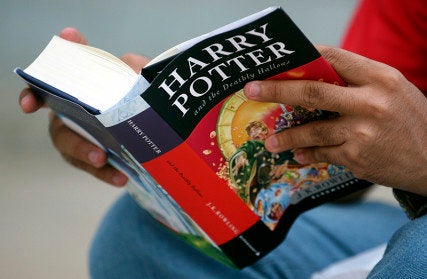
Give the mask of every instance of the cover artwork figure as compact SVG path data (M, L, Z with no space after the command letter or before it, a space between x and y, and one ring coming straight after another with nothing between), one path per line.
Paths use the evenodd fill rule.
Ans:
M245 129L248 135L249 139L239 147L229 160L229 174L232 182L237 186L239 196L248 204L254 204L256 196L260 190L268 187L274 176L272 172L274 166L281 165L285 163L297 165L297 163L293 158L292 152L283 152L279 154L274 154L267 151L264 146L264 142L269 133L269 129L263 121L256 120L249 123Z
M339 173L346 171L343 167L332 165L325 163L302 165L295 161L293 151L287 151L276 154L268 152L264 146L264 141L270 134L279 132L290 127L303 124L323 117L323 111L299 106L292 107L286 105L259 103L247 100L241 91L240 91L233 95L224 103L219 117L218 125L224 126L224 122L228 122L229 136L231 140L220 140L220 147L224 156L227 160L229 181L237 194L264 222L270 229L274 230L282 214L290 204L292 195L302 189L306 189ZM226 136L222 127L218 134L219 139Z

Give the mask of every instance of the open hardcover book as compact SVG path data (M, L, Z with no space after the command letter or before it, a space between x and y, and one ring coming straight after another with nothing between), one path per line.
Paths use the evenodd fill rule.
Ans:
M275 79L303 79L320 80L342 86L346 85L280 7L271 7L216 30L176 46L158 56L138 74L117 58L99 49L72 43L55 36L37 59L24 70L15 70L70 127L103 148L108 153L110 163L129 176L128 190L138 203L156 219L175 232L184 240L216 259L229 265L240 268L254 263L282 242L295 219L303 212L318 205L341 197L370 185L367 181L357 180L347 168L325 163L301 165L294 160L292 150L274 155L266 151L263 142L268 135L308 122L338 116L334 113L305 107L271 103L260 103L247 100L242 92L243 85L252 80Z

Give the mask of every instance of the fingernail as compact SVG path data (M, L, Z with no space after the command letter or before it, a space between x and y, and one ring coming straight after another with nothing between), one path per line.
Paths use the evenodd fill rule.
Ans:
M266 139L265 144L267 147L268 145L268 149L275 149L279 147L279 143L277 137L273 135Z
M88 158L91 163L95 166L99 165L100 156L99 152L95 151L90 151L88 155Z
M261 90L259 83L256 81L255 81L247 84L244 91L247 97L254 97L258 96Z
M114 185L118 186L122 186L126 183L127 177L121 173L117 173L115 174L114 174L112 178Z
M31 98L27 95L25 95L20 101L20 105L22 110L26 113L31 102L30 99Z
M25 103L29 102L28 99L29 101L29 97L30 96L26 95L24 96L23 96L20 102L21 105L25 105Z
M306 162L306 160L304 156L304 152L301 150L295 150L294 153L294 158L297 162L301 164L305 164Z

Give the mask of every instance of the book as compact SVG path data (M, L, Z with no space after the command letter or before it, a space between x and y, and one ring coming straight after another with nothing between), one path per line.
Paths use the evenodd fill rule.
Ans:
M37 58L25 69L16 68L15 72L28 83L68 126L105 150L110 163L129 177L127 189L137 202L155 218L187 242L220 262L240 269L254 263L281 243L297 217L311 208L362 189L372 184L358 179L345 167L323 163L303 165L294 160L292 150L276 154L266 151L263 142L267 136L304 123L337 116L336 113L299 106L251 101L246 98L241 89L251 80L278 79L301 79L318 80L344 86L344 82L299 29L281 7L271 7L178 45L162 53L137 73L119 59L103 50L69 42L55 36Z

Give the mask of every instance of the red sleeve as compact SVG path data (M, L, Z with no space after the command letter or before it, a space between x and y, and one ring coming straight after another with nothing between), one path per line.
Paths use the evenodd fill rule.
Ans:
M342 44L343 48L381 62L385 63L394 67L401 71L407 78L425 93L427 93L427 6L426 0L412 0L408 1L394 0L361 0L349 25L344 37Z

